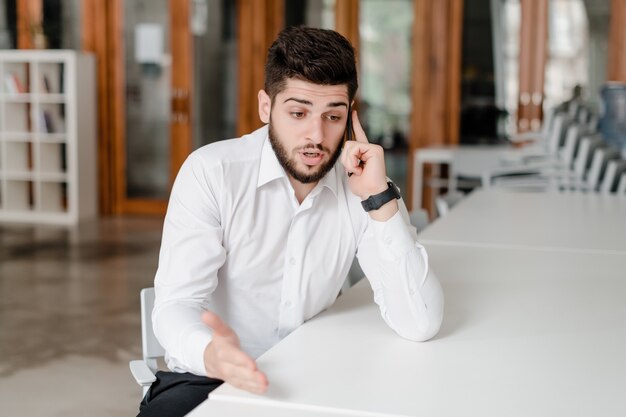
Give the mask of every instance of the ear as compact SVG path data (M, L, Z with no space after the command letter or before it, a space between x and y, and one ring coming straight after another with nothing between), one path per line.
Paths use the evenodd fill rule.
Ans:
M271 99L267 93L263 90L259 90L258 95L258 110L260 119L263 123L268 124L270 120L271 104Z

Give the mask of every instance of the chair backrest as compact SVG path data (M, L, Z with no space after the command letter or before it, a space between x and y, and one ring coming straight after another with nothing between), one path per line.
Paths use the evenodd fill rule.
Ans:
M593 136L588 136L581 139L574 162L574 175L580 180L584 179L587 169L591 162L592 156L594 151L603 144L602 140L599 136L595 135Z
M622 160L615 159L608 161L600 187L600 192L604 194L608 194L612 192L617 187L619 179L623 173L626 173L626 161Z
M587 186L589 191L596 191L600 185L600 180L606 170L609 161L615 160L619 159L620 155L619 151L611 147L599 147L595 149L591 165L587 177Z
M429 224L429 220L427 211L423 209L419 208L420 209L415 209L410 212L409 215L411 225L416 228L416 230L418 233L425 228Z
M575 151L580 138L581 129L578 125L574 124L568 128L566 136L565 143L562 149L562 153L561 158L563 164L567 169L571 169L574 159Z
M626 172L624 173L622 173L619 181L617 189L617 193L622 195L626 194Z
M437 211L440 217L444 216L459 202L464 198L465 194L459 191L450 191L444 195L437 196L435 202Z
M154 334L152 323L152 313L154 306L155 293L153 287L142 289L140 293L141 303L142 342L143 358L153 372L156 372L157 368L157 358L164 356L165 352L156 338Z
M560 113L555 116L552 127L547 138L547 150L550 155L556 155L558 151L561 139L564 129L566 129L566 124L568 120L569 120L565 114Z

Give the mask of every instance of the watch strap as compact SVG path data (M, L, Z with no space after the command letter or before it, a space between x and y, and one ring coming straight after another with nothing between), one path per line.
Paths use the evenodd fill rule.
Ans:
M391 181L387 181L388 186L387 190L375 195L369 197L361 202L363 209L367 212L378 209L391 200L400 198L400 194L396 186Z

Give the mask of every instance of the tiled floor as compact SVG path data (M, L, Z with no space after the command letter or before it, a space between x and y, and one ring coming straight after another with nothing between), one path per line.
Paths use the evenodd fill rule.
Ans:
M162 226L162 218L109 218L84 224L76 228L0 225L0 402L3 416L130 416L136 414L141 395L128 370L128 361L141 357L139 302L139 289L151 285L156 267Z

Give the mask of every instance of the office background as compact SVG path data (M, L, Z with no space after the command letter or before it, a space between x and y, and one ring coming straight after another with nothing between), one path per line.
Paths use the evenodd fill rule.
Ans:
M84 415L86 406L92 415L131 415L141 393L128 372L127 361L140 356L138 289L151 285L158 254L161 225L172 180L187 154L205 144L239 135L260 126L256 110L256 92L262 87L264 55L268 45L283 26L299 24L338 29L357 47L360 71L358 103L370 140L385 147L389 176L399 185L407 202L412 202L414 150L433 145L464 144L499 145L514 133L541 129L544 112L570 99L578 85L588 106L600 112L599 90L609 81L626 82L626 63L623 40L626 36L626 4L621 0L201 0L1 0L0 5L0 49L33 51L64 49L94 55L96 66L94 74L96 185L91 197L96 199L98 216L71 226L0 222L0 403L9 404L10 415ZM422 205L434 219L436 190L423 186ZM441 175L428 167L424 177ZM32 394L31 400L22 400L24 391Z

